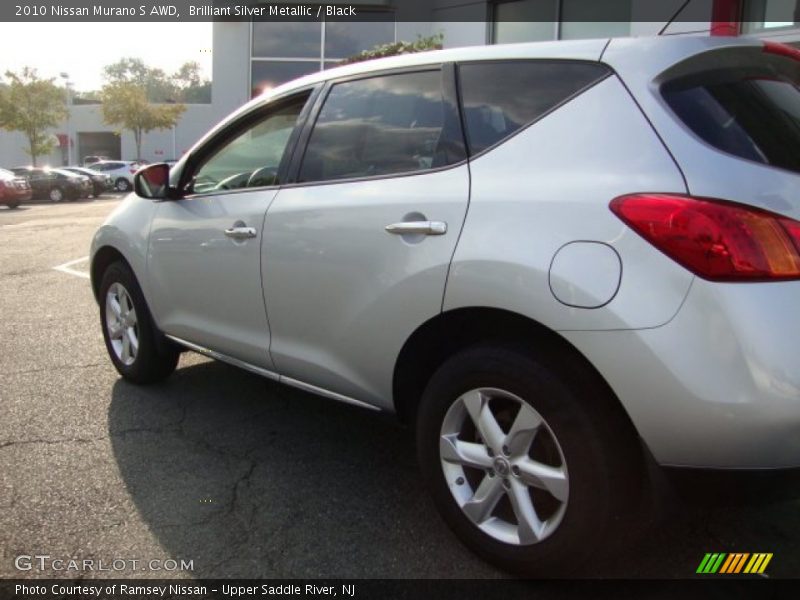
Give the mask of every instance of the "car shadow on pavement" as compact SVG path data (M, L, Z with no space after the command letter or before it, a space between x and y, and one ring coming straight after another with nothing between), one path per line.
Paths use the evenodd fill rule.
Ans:
M165 384L139 388L119 379L113 387L109 426L114 454L126 487L145 523L172 557L193 560L196 577L498 577L502 574L475 558L454 539L439 518L421 482L409 433L392 419L297 391L220 363L209 362L179 369Z
M328 400L275 383L221 363L205 362L181 368L163 384L139 388L120 379L113 386L108 425L114 454L122 479L142 519L172 558L193 560L195 577L460 578L497 578L505 575L469 553L445 527L425 490L417 467L412 435L392 418ZM794 577L800 572L800 521L797 501L766 506L699 507L672 497L665 518L628 549L599 558L583 572L588 577L645 578L692 577L705 552L774 552L773 576Z

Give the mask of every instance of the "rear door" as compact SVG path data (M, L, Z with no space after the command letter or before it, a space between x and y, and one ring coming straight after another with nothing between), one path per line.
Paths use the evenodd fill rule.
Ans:
M375 405L390 407L393 367L403 344L417 327L440 312L447 273L469 201L469 174L457 110L453 68L436 66L412 71L377 74L332 83L326 90L311 127L304 134L304 144L295 160L296 182L280 189L268 212L265 224L263 271L264 292L272 328L271 354L278 370L284 376Z

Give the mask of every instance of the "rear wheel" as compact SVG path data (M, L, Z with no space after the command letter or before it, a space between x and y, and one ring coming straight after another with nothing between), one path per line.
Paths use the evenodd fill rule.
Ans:
M15 209L19 206L19 202L15 201L7 204L8 208L11 209Z
M128 192L131 188L131 184L127 179L123 178L118 178L115 183L115 190L122 192Z
M100 313L102 330L108 353L115 367L122 376L135 383L145 384L163 380L175 370L180 352L166 343L158 344L156 338L158 334L138 283L130 268L125 263L115 262L107 268L102 279L100 289Z
M636 456L625 456L630 450L628 431L618 430L623 422L606 404L586 395L580 387L521 349L484 346L469 349L451 358L436 372L425 390L418 415L418 452L421 469L441 514L461 540L476 553L501 568L527 576L556 576L576 571L595 550L597 545L615 537L614 521L622 515L635 488Z

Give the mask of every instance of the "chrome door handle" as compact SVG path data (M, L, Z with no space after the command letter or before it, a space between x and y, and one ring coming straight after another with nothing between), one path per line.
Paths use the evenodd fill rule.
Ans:
M227 237L238 240L242 240L256 237L257 233L255 228L251 227L244 227L241 226L237 227L233 227L225 230L224 232Z
M429 235L444 235L447 231L447 223L440 221L411 221L407 222L401 222L388 225L384 228L388 233L400 235L418 234Z

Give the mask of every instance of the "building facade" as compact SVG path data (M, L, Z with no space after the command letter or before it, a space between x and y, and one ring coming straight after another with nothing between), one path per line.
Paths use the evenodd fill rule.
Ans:
M315 21L291 23L261 22L215 22L213 28L213 75L211 104L189 105L174 130L149 132L144 139L141 157L152 162L179 157L214 124L255 95L301 75L335 66L340 60L380 44L442 33L444 47L517 42L667 34L755 36L800 46L800 0L694 0L669 24L685 0L605 0L351 0L348 4L360 5L358 21ZM135 159L135 145L130 131L117 136L110 127L103 124L100 105L69 106L70 120L52 132L61 143L49 157L42 157L39 163L59 166L67 163L67 142L70 146L73 164L88 155L103 154L112 158ZM11 167L31 162L25 153L26 139L20 134L1 131L0 136L0 166ZM422 13L428 20L413 20Z

